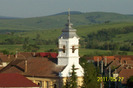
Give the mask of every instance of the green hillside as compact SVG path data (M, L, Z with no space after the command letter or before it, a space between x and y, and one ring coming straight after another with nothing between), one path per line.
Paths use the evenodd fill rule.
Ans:
M108 40L103 40L99 42L96 40L93 41L96 43L92 44L92 41L88 40L86 41L88 35L95 33L95 36L99 31L104 30L106 30L111 31L109 30L115 29L122 30L123 28L130 27L128 28L133 27L133 22L124 22L120 23L116 23L100 24L87 25L75 27L72 27L77 29L77 33L80 37L80 55L82 55L96 53L104 54L112 51L108 50L108 51L103 49L89 48L89 44L95 45L99 45L103 46L108 42L112 44L122 45L127 46L129 46L129 44L133 44L133 32L119 33L116 34ZM16 50L19 51L23 51L22 47L25 38L29 38L29 43L32 44L36 44L40 46L39 52L43 52L48 50L49 49L56 49L57 51L57 45L56 45L58 40L57 40L60 34L61 36L61 30L63 28L58 29L46 30L40 30L22 31L9 34L0 34L0 42L1 48L0 50L6 49L15 52ZM132 51L130 50L128 50L128 54L131 55L133 55ZM105 36L103 35L103 37L107 37ZM39 36L39 37L36 36L40 35ZM52 47L50 46L51 44L52 46ZM130 31L132 31L131 29Z
M25 18L21 19L0 19L0 30L30 30L51 29L63 28L67 21L67 15L65 14L58 14L54 15L41 17ZM92 12L90 13L76 13L71 15L71 20L75 27L78 26L82 25L99 24L105 23L122 22L133 22L133 16L125 15L114 13L97 12Z
M89 13L82 13L76 12L71 15L71 20L74 25L73 28L77 29L77 33L80 37L80 55L112 55L119 54L124 55L128 54L129 55L133 55L133 16L124 15L120 14L112 13L97 12ZM67 17L66 13L61 13L56 15L41 17L30 18L18 19L0 19L0 50L4 50L4 49L8 50L12 52L19 51L24 51L23 48L24 42L27 41L28 47L30 44L30 48L34 46L35 48L36 46L32 45L35 44L41 47L38 51L38 52L42 52L46 51L46 52L51 49L57 50L57 43L59 35L61 35L61 30L66 27L64 25L67 21ZM52 30L47 30L50 29Z
M14 34L0 34L0 41L4 40L10 37L10 38L13 37L23 37L21 38L29 37L31 39L35 39L37 35L38 34L39 34L41 39L50 40L51 38L51 40L55 39L54 40L58 38L61 33L62 28L58 28L60 29L43 30L37 30L25 31L21 31L15 32L14 30ZM124 27L133 26L133 22L123 22L121 23L116 23L102 24L86 25L82 26L74 27L73 28L77 29L77 33L80 37L82 39L88 35L88 34L99 31L99 30L106 29L110 30L112 28L116 28L120 29ZM133 36L132 33L129 33L125 34L119 34L112 39L115 41L119 41L130 40L128 39L132 40Z
M97 32L99 30L105 29L116 28L120 28L118 29L129 26L133 26L133 22L124 22L122 23L116 23L102 24L87 25L82 26L74 27L73 28L77 29L77 33L80 37L81 39L88 35L90 33ZM40 34L40 38L43 39L48 39L46 40L53 39L57 39L61 33L62 28L58 28L60 29L45 30L37 30L26 32L24 32L16 33L17 37L18 36L24 37L35 38L37 34ZM126 37L128 34L125 34ZM133 37L133 35L130 36ZM118 38L117 35L116 37ZM118 36L120 36L119 34Z

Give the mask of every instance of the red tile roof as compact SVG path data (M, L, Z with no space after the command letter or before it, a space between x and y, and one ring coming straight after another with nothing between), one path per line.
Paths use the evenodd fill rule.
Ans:
M0 60L3 62L10 62L12 59L11 60L10 55L2 55L4 54L0 55Z
M121 65L133 65L133 56L95 56L92 58L87 58L87 60L95 60L93 61L97 62L98 58L100 62L102 59L105 64L105 59L104 58L108 59L107 60L107 64L111 66L112 65L118 66Z
M0 70L4 68L2 67L0 67Z
M99 61L100 61L105 58L107 58L109 60L133 60L133 56L94 56L93 58L94 62L95 60L96 62L99 57Z
M57 58L58 53L52 52L42 52L38 54L42 57L48 57Z
M102 59L106 58L110 60L114 60L115 57L113 56L95 56L93 57L94 61L97 61L99 59L100 62Z
M122 69L119 74L120 77L124 77L124 80L121 82L124 84L126 84L127 80L130 76L133 76L133 69Z
M18 55L20 57L24 57L22 58L26 57L24 58L33 57L33 52L19 52Z
M0 87L38 87L38 88L40 87L28 79L23 76L19 74L7 73L8 74L3 73L5 74L0 74Z
M26 76L30 76L43 77L58 77L60 71L61 72L64 68L64 66L59 66L56 64L56 60L58 59L53 59L41 57L34 57L27 59L27 72L25 72L25 62L24 60L20 61L17 62L17 58L14 62L12 62L6 67L1 70L1 73L18 73L22 74Z

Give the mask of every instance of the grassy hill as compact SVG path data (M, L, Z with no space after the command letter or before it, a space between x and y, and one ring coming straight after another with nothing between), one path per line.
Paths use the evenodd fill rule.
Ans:
M22 48L22 44L25 38L28 37L31 44L34 44L37 36L39 33L40 39L43 43L44 42L47 40L49 41L56 42L52 45L48 45L50 44L43 45L45 44L40 45L41 49L40 48L39 52L43 52L48 50L49 49L57 49L56 43L58 38L61 33L61 30L65 27L64 25L67 21L67 17L66 13L61 13L53 15L42 17L29 18L17 19L0 19L0 41L1 45L0 46L0 50L6 49L15 52L16 50L19 51L23 51ZM133 27L133 16L113 13L96 12L90 13L84 13L76 12L71 15L71 20L74 25L73 28L77 29L77 33L80 37L81 39L79 40L85 40L85 39L88 35L89 34L94 32L96 33L99 31L104 29L109 30L115 28L113 29L118 29L120 30L125 27ZM103 41L103 43L108 42L119 42L124 43L127 41L132 41L129 43L132 43L133 39L133 32L129 32L131 33L118 33L109 40L107 41ZM90 56L93 52L95 53L99 53L103 54L111 51L104 50L90 49L86 49L81 46L83 48L80 48L80 55L90 54ZM10 42L13 44L9 45L2 45L2 42ZM18 42L17 45L13 43L14 41L17 42L15 41L22 42L19 44ZM133 55L133 52L128 52L129 55ZM52 30L47 30L47 29L51 29ZM7 33L7 32L11 32L12 33Z
M50 40L54 39L58 39L59 35L61 35L61 32L62 28L58 28L60 29L43 30L39 30L23 31L16 31L18 32L13 31L11 32L16 32L12 35L13 34L0 34L0 41L2 41L10 37L14 37L18 36L23 38L28 37L31 39L31 40L36 38L37 34L39 34L41 39L49 40L52 39ZM124 27L133 26L133 22L121 22L119 23L115 23L101 24L85 25L74 27L73 28L77 29L77 33L80 37L81 39L85 37L89 34L93 32L96 32L103 29L108 29L108 30L112 28L116 28L120 29ZM115 41L121 41L128 40L132 40L133 36L133 34L132 33L129 33L125 34L119 34L112 39Z
M55 15L40 17L27 18L15 19L0 19L0 30L9 30L7 31L12 30L37 30L52 29L63 28L67 21L67 16L65 11L64 13L60 13ZM97 12L84 13L76 12L75 13L73 12L71 16L71 21L74 25L74 27L82 25L100 24L105 23L123 22L133 22L133 16L129 15L125 15L114 13Z
M87 25L82 26L74 27L73 28L77 29L77 33L80 37L81 39L88 35L89 33L96 32L103 29L107 29L116 28L120 29L124 27L131 26L133 26L133 22L124 22L120 23L116 23L102 24ZM23 32L17 33L15 35L23 37L27 37L32 38L34 39L38 33L39 35L40 33L40 38L43 39L48 39L46 40L53 39L57 39L61 33L62 28L58 28L60 29L45 30L36 30L27 32ZM130 37L131 38L126 38L129 39L132 39L133 35L131 34L129 33L129 34L122 34L118 35L113 39L119 41L123 41L123 37L126 37L124 38L127 39L125 38L129 36L126 35L129 35L130 34ZM120 38L122 39L117 39Z
M58 28L60 29L44 30L40 30L22 31L16 32L13 34L0 34L0 42L4 41L10 38L20 38L20 40L24 40L24 38L29 37L30 43L34 43L34 41L36 38L36 37L38 33L40 35L40 39L43 40L54 40L54 41L58 39L59 35L61 35L61 32L62 28ZM133 26L133 22L123 22L121 23L116 23L100 24L86 25L82 26L74 27L73 28L77 29L77 33L80 37L80 40L82 40L86 37L87 37L88 34L99 31L100 30L104 29L111 30L109 29L114 28L121 29L121 28ZM129 33L123 34L118 34L111 39L112 40L118 42L123 42L128 40L132 40L133 42L133 32Z

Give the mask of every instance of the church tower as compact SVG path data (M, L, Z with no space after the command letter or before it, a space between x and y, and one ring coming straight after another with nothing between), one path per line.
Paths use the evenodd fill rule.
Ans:
M61 36L60 36L58 41L59 45L57 46L59 46L58 55L58 65L61 66L66 66L64 70L61 72L60 76L63 77L67 77L71 74L68 74L71 72L72 66L73 65L75 65L77 76L83 76L83 70L79 63L79 52L78 54L79 50L79 39L80 39L76 33L76 29L73 29L72 27L72 23L70 21L70 10L68 13L68 21L66 25L65 29L62 30L62 32Z

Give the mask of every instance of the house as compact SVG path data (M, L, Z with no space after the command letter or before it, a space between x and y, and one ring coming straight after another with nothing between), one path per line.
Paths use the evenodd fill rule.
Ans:
M28 52L19 52L14 55L6 55L2 53L0 53L0 69L4 68L5 67L12 61L16 59L25 59L31 57L33 57L34 53Z
M35 83L42 87L43 88L56 88L52 86L59 86L59 72L64 69L64 66L59 66L55 63L57 63L57 59L51 60L50 58L40 57L33 57L26 60L24 59L17 59L14 61L13 61L7 66L3 69L2 68L1 73L18 73L23 75L34 82Z
M9 56L11 55L5 55L2 53L0 53L0 68L2 68L8 65L8 63L13 59Z
M0 88L15 88L13 87L18 88L39 88L39 86L34 83L30 80L23 76L19 74L9 73L3 73L5 74L0 74Z

